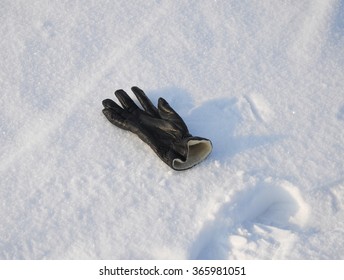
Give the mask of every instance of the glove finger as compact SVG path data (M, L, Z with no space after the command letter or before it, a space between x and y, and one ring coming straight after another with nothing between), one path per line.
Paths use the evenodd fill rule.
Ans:
M158 110L146 95L144 92L144 91L137 87L133 87L131 88L135 95L146 112L151 115L155 117L159 117Z
M117 103L110 99L106 99L102 101L102 103L104 107L105 108L109 108L114 110L119 113L120 113L125 110L124 109L120 107Z
M127 130L130 129L127 127L126 120L126 119L124 115L111 108L104 108L103 111L103 113L110 122L114 125L120 128ZM121 107L120 109L123 111L124 111Z
M120 89L121 90L117 90L115 93L116 96L122 105L124 109L129 110L127 111L132 112L136 110L139 110L139 108L129 96L124 90Z

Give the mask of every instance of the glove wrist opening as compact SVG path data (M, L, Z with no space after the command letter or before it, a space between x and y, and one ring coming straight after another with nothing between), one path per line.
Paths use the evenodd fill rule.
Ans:
M188 140L187 145L187 155L185 160L180 160L182 159L177 158L172 161L172 165L173 169L178 170L183 170L188 169L199 163L205 159L210 153L212 150L212 145L210 140L196 137L198 138L196 138Z

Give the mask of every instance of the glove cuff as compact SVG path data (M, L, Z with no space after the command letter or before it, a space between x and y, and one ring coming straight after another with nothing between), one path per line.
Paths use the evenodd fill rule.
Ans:
M183 170L188 169L199 163L205 159L206 159L209 154L211 153L212 149L212 144L210 140L204 138L198 137L191 137L186 139L186 152L185 159L175 158L172 161L172 168L176 170Z

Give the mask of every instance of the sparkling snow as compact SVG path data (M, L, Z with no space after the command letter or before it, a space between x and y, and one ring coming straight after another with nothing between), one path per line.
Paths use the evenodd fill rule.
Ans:
M0 83L1 87L0 112L0 259L344 259L344 2L339 0L267 1L109 1L17 1L0 2ZM141 87L155 104L162 95L185 120L192 134L210 138L215 148L206 161L188 171L176 172L160 161L151 149L132 134L112 126L102 114L102 99L114 97L113 92L120 87L130 92L132 85Z

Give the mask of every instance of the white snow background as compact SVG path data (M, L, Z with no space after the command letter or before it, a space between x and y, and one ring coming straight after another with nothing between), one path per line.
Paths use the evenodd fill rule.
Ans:
M0 112L0 259L344 259L344 2L339 0L189 1L20 1L2 0L0 4L0 83L1 87ZM213 152L205 161L188 171L176 172L163 163L139 138L110 124L102 113L102 99L115 98L113 92L121 87L133 96L129 88L134 85L140 86L155 104L160 96L164 97L186 122L192 134L209 138L213 143Z

